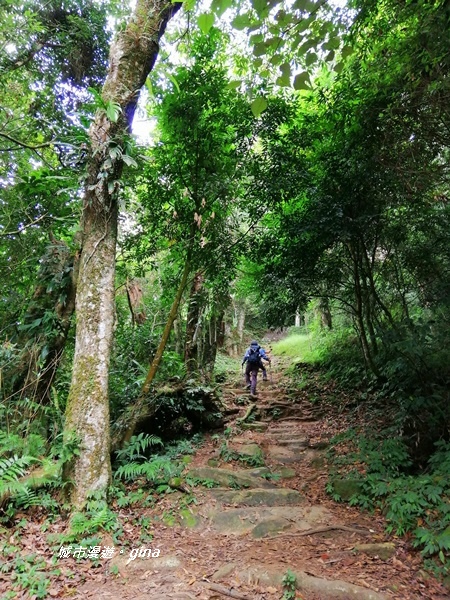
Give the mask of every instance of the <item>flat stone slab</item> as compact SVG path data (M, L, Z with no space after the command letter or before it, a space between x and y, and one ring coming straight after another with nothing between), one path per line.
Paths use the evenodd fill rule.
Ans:
M287 467L283 467L277 471L276 474L282 479L288 479L296 477L296 473L295 469Z
M300 437L295 437L291 436L290 438L282 438L284 439L277 438L276 442L278 446L289 446L306 447L309 445L309 441L307 438L299 436Z
M248 423L244 422L240 424L240 427L245 430L247 430L259 432L265 432L268 428L268 423L260 422L255 422L249 422Z
M178 556L170 555L156 557L151 554L156 554L155 549L159 546L155 542L154 548L149 546L145 548L134 549L134 552L128 550L123 553L116 556L111 560L110 565L115 566L122 571L130 571L132 572L154 570L161 571L169 571L178 569L183 564ZM138 555L140 551L141 556Z
M303 441L308 442L309 438L302 433L297 433L291 429L284 431L271 432L271 435L275 435L277 443L281 443L281 440L288 440L295 439L299 441Z
M228 469L209 467L200 467L189 470L186 476L188 478L201 481L212 481L222 487L230 487L259 488L274 488L277 486L263 478L251 474L247 471L236 471Z
M211 510L208 515L211 527L218 532L236 535L242 535L250 532L254 536L259 538L290 529L294 531L304 531L331 521L331 514L327 509L321 506L287 506L281 507L247 507L228 509Z
M247 471L250 475L259 477L263 477L270 474L271 472L269 468L264 466L263 467L251 468Z
M298 491L284 488L276 488L274 489L264 489L228 490L211 490L211 494L217 501L225 504L253 506L267 506L271 507L278 506L288 506L297 505L303 503L304 498Z
M297 452L290 448L282 446L274 445L270 445L267 449L266 454L268 457L274 460L283 464L289 464L299 462L303 459L301 455Z
M274 535L286 530L291 529L292 525L286 519L280 518L276 518L272 519L269 519L262 522L257 525L251 530L251 536L257 539L263 538L270 535Z
M232 450L244 456L255 457L261 456L262 458L263 452L259 445L255 443L247 443L243 444L237 443L233 443L228 447Z

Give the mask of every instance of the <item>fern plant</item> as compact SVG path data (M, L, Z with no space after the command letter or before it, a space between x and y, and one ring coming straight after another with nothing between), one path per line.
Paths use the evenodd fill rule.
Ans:
M114 475L119 479L123 479L127 481L133 481L137 479L144 478L148 483L160 485L166 483L181 472L181 467L167 457L161 456L145 462L130 462L119 466Z
M60 485L60 476L64 462L79 452L77 440L71 440L66 444L61 442L50 449L49 455L45 458L46 443L43 437L33 433L24 438L14 434L10 436L4 432L0 432L0 452L3 456L0 460L0 506L9 503L6 514L10 518L17 507L27 509L32 506L44 505L49 508L53 505L50 499L41 490L45 487L54 487Z
M163 444L162 440L158 437L150 434L141 433L136 436L132 436L129 442L121 449L116 452L117 461L121 464L125 464L131 461L135 461L138 459L146 459L145 453L148 449L157 446L162 446Z

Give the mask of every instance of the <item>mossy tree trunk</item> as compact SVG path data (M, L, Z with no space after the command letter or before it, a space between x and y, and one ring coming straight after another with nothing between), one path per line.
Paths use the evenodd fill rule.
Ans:
M75 305L76 282L78 273L79 253L71 251L65 243L51 237L51 243L41 260L38 275L38 282L22 321L23 328L16 340L22 349L19 363L10 371L4 369L3 375L11 384L9 400L14 406L21 397L33 399L33 407L28 415L18 412L20 420L33 418L36 404L49 404L51 386L61 358L67 338Z
M186 326L185 355L184 357L186 370L188 375L198 374L199 370L200 342L201 336L200 332L202 311L205 300L203 291L204 281L204 275L199 271L195 276L191 286Z
M80 453L64 470L65 479L70 482L70 497L74 508L82 508L91 492L107 489L111 477L108 385L108 376L114 319L114 289L118 207L117 200L125 143L130 130L140 91L157 58L159 42L168 21L182 5L165 0L137 0L136 6L125 29L119 32L110 48L109 69L102 93L103 103L117 116L111 120L105 110L99 110L90 130L91 145L84 196L82 223L82 248L76 305L77 323L75 352L71 385L67 405L65 428L66 439L75 433L80 441Z

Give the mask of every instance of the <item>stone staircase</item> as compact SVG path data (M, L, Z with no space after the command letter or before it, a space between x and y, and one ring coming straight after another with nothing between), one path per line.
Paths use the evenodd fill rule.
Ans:
M107 590L100 585L82 591L80 598L135 600L208 600L226 598L241 600L281 600L284 575L289 572L298 590L296 600L400 600L415 598L401 572L396 571L388 561L397 560L394 555L401 556L399 544L385 541L383 523L346 505L334 503L324 491L327 476L326 451L327 441L316 434L321 431L320 410L305 398L299 401L288 400L275 371L272 382L258 382L258 396L254 399L245 391L243 382L237 380L223 389L223 402L227 428L198 450L193 462L187 465L183 478L187 491L194 493L195 500L174 514L171 507L184 500L183 494L167 496L167 502L158 502L174 517L170 523L162 518L156 521L153 532L154 539L163 549L162 557L132 561L119 557L113 565L123 579Z

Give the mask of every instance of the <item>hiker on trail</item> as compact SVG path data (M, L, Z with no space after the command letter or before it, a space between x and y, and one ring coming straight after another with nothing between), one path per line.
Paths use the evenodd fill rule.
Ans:
M263 359L270 363L270 357L269 359L263 349L263 354L261 354L261 348L256 340L253 340L250 345L245 354L242 362L242 366L247 363L245 371L246 389L250 389L251 395L256 395L257 374L259 369L262 369L264 373L265 369L262 362ZM267 380L267 371L265 374L266 375L265 379Z

